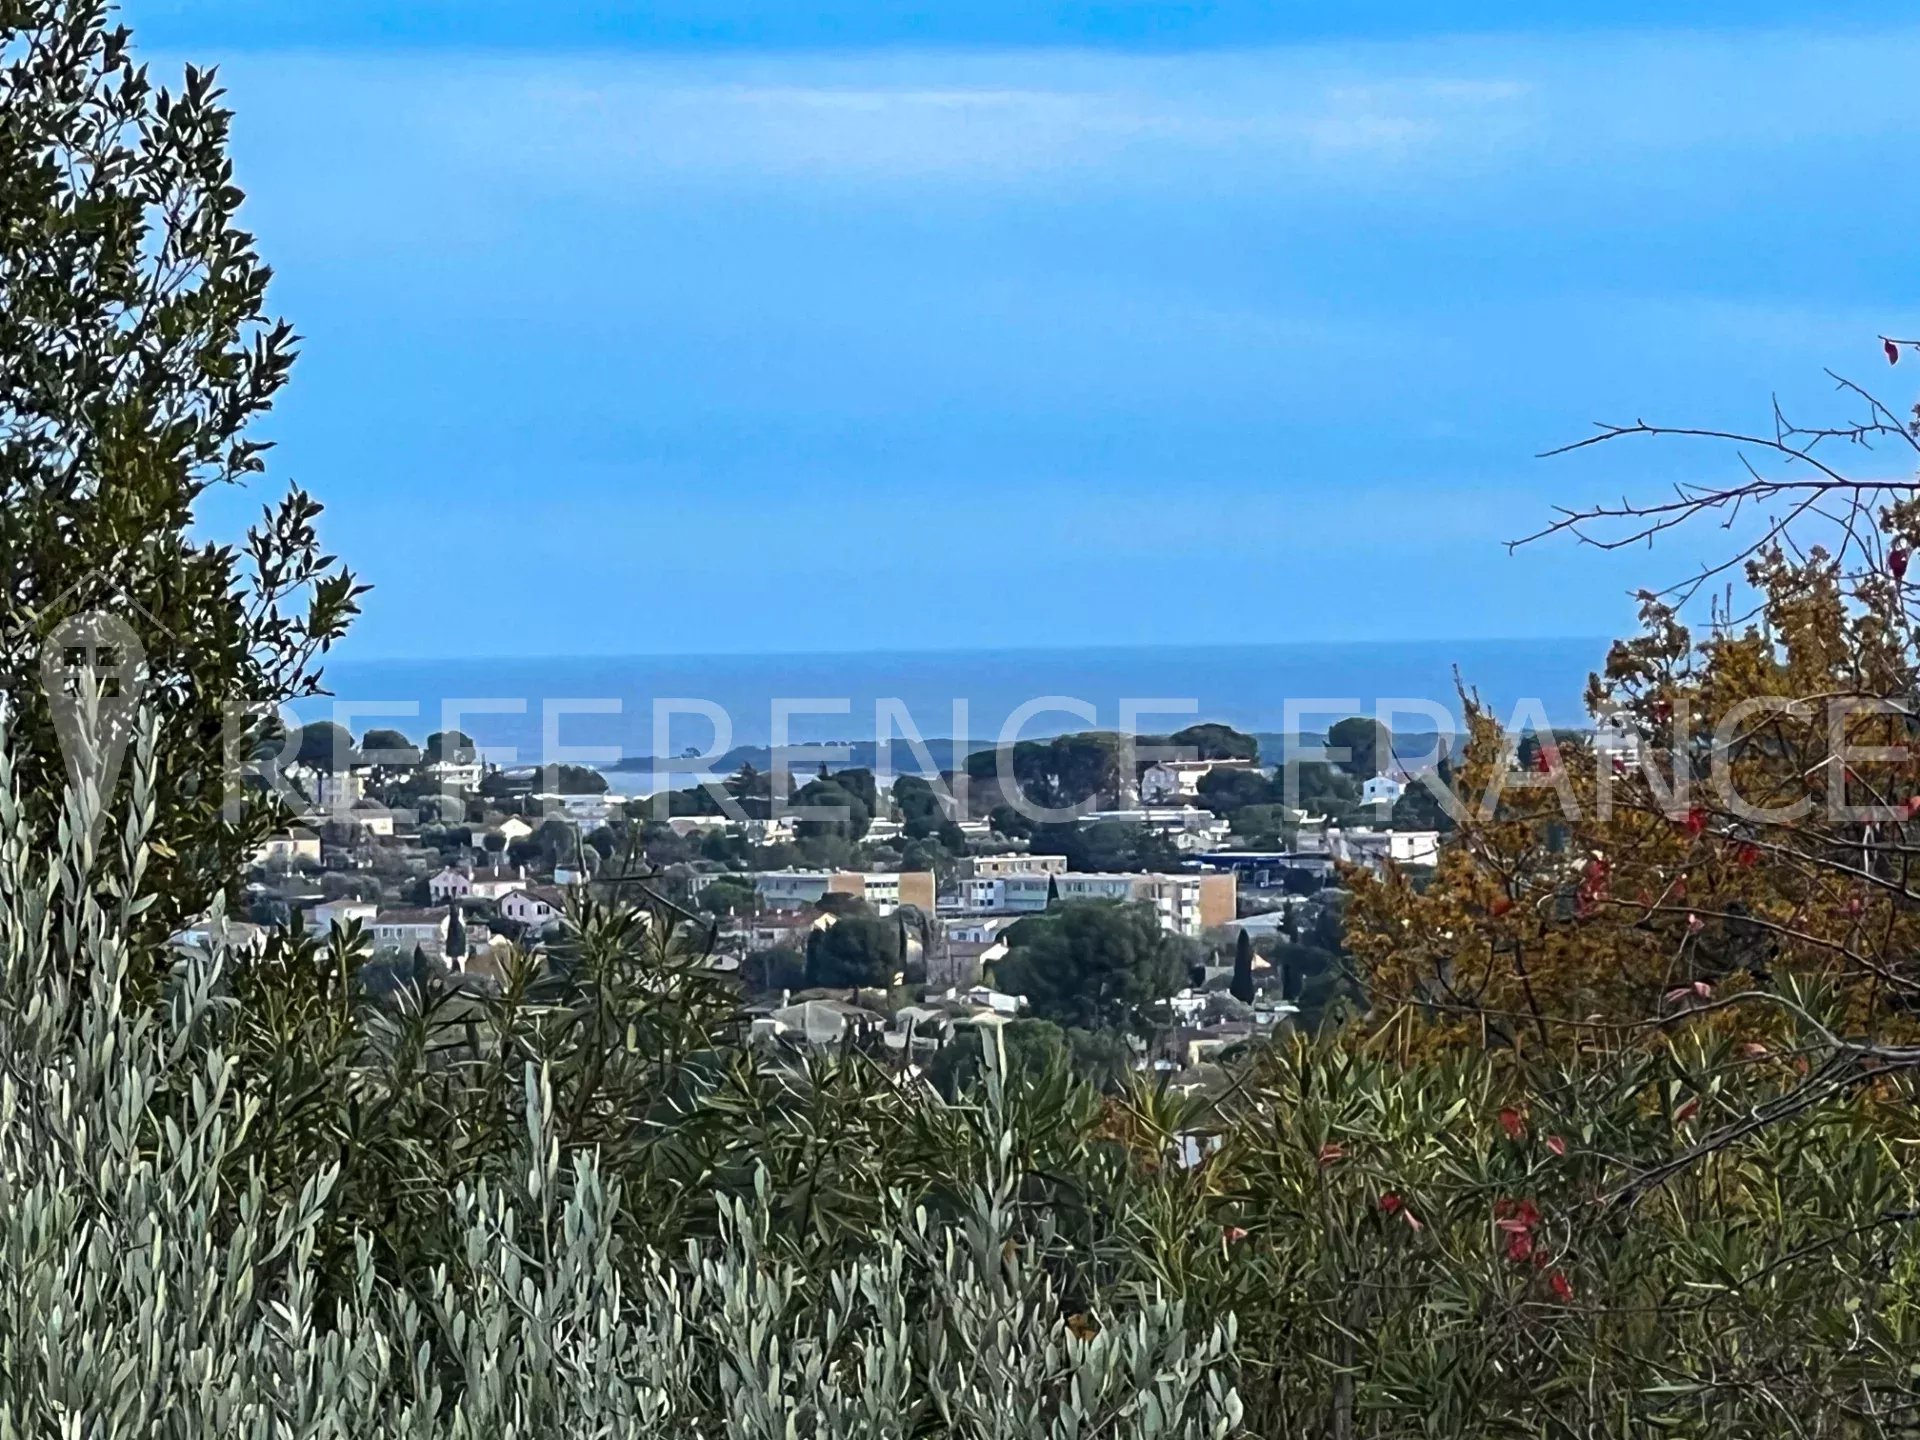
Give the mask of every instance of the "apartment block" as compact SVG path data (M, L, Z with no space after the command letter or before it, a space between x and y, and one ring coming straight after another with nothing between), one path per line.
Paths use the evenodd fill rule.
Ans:
M1210 928L1230 923L1237 914L1237 877L1232 871L1201 873L1099 873L1062 871L1049 874L1013 874L962 881L962 901L970 911L1012 914L1036 913L1045 909L1056 895L1059 900L1100 900L1149 903L1154 907L1164 930L1194 937Z
M754 882L761 906L771 910L791 910L819 904L829 894L847 895L864 900L878 915L890 914L903 905L913 905L931 915L935 907L935 882L932 872L850 872L784 870L758 873Z

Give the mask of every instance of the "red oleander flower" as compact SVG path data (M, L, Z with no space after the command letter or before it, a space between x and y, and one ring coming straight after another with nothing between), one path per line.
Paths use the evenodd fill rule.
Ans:
M1540 1213L1530 1200L1516 1200L1504 1198L1495 1202L1496 1227L1509 1233L1523 1233L1531 1231L1541 1220Z
M1683 1123L1692 1117L1698 1110L1700 1100L1696 1097L1688 1100L1674 1112L1674 1122Z
M1344 1147L1336 1142L1329 1141L1322 1146L1317 1156L1318 1164L1324 1168L1330 1166L1345 1157Z
M1556 1270L1550 1274L1549 1279L1550 1287L1557 1298L1564 1303L1573 1300L1574 1290L1572 1284L1562 1272Z
M1548 1149L1556 1156L1564 1156L1567 1151L1567 1144L1563 1137L1556 1135L1549 1135L1545 1142Z
M1499 1122L1509 1138L1516 1140L1523 1139L1527 1132L1525 1120L1519 1111L1510 1107L1502 1109L1499 1113Z

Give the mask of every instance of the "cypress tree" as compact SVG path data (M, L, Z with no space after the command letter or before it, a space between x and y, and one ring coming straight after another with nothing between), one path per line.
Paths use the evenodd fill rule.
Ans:
M1254 952L1250 932L1243 927L1239 933L1236 949L1230 992L1235 998L1245 1003L1252 1003L1255 994L1252 964Z

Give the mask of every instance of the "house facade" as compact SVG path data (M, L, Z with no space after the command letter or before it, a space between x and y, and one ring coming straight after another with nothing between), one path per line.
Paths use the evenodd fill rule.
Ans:
M843 894L863 900L879 915L889 915L903 905L915 905L931 915L935 907L934 875L930 872L783 871L761 872L754 877L756 893L762 907L771 910L789 910L818 905L828 894Z
M483 764L477 759L466 760L443 759L428 762L421 767L422 772L444 791L470 792L478 789L484 775Z
M1020 853L1013 854L972 856L961 860L958 871L963 878L989 878L1019 874L1050 874L1065 873L1067 862L1065 855L1037 855Z
M520 869L483 869L470 871L456 866L449 866L430 877L427 883L430 896L438 904L453 899L469 898L479 900L498 901L514 890L524 887L528 883Z
M1233 921L1237 907L1237 879L1233 871L1162 873L1105 873L1060 871L1046 874L1016 873L962 881L961 904L969 911L1018 915L1043 912L1053 900L1101 900L1152 904L1163 928L1175 934L1197 936L1207 929Z
M624 802L626 797L607 793L575 793L541 792L529 797L543 816L559 815L581 824L596 824L606 821Z
M450 917L445 909L401 907L378 910L367 929L377 949L393 949L409 953L417 946L434 955L443 954Z
M1362 804L1390 808L1397 803L1406 790L1406 784L1396 777L1383 773L1369 777L1361 787Z
M357 921L363 926L370 926L378 912L378 907L374 902L346 899L342 898L320 902L305 911L305 927L308 932L324 936L336 922L343 926Z
M1334 860L1381 870L1389 863L1400 865L1432 865L1438 861L1440 836L1437 831L1380 831L1365 829L1338 830L1330 829L1326 832L1327 854Z
M1197 798L1200 782L1217 769L1257 769L1257 763L1251 759L1157 761L1143 769L1139 784L1139 796L1143 804L1154 805Z
M559 888L551 886L523 886L508 893L499 900L499 910L502 917L522 925L531 934L542 934L558 926L564 918L566 897Z
M294 827L288 831L267 837L251 859L257 865L309 862L317 864L321 857L321 842L318 833L304 827Z

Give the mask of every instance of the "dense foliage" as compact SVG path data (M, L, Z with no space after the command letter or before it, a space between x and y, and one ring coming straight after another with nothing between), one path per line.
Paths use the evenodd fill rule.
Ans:
M127 990L154 818L152 729L101 851L84 840L95 795L68 796L69 842L55 855L38 845L11 766L0 777L0 1425L43 1434L59 1414L89 1433L473 1434L783 1434L855 1435L1088 1433L1337 1435L1776 1434L1786 1414L1808 1433L1893 1433L1917 1404L1912 1093L1904 1074L1779 1110L1814 1068L1842 1059L1811 1017L1763 1054L1683 1019L1664 1048L1604 1047L1518 1072L1481 1051L1423 1060L1392 1026L1359 1047L1293 1043L1253 1057L1225 1098L1179 1100L1135 1078L1105 1099L1044 1042L1002 1079L991 1058L953 1100L901 1088L857 1057L788 1070L732 1048L719 982L664 922L590 904L574 915L560 968L487 999L427 977L380 1000L355 982L363 941L338 933L323 951L279 941L262 956L176 952L165 997L142 1003ZM1793 1003L1814 1018L1831 997L1803 990Z
M190 534L196 503L212 487L244 483L264 473L267 445L250 433L288 377L295 341L290 327L266 312L268 272L236 217L241 200L227 153L229 118L210 72L190 68L177 91L157 87L131 55L127 31L108 26L106 0L24 0L0 6L0 513L0 693L9 701L18 760L37 804L51 803L65 769L56 718L62 690L42 685L43 647L87 640L88 661L125 669L125 699L141 692L167 728L153 792L171 847L154 858L149 923L158 928L194 913L255 845L268 820L257 803L229 804L228 768L248 755L271 708L316 687L314 659L344 631L362 587L322 549L314 526L320 507L297 487L267 509L240 547L200 542ZM97 615L112 627L110 637L87 630Z

